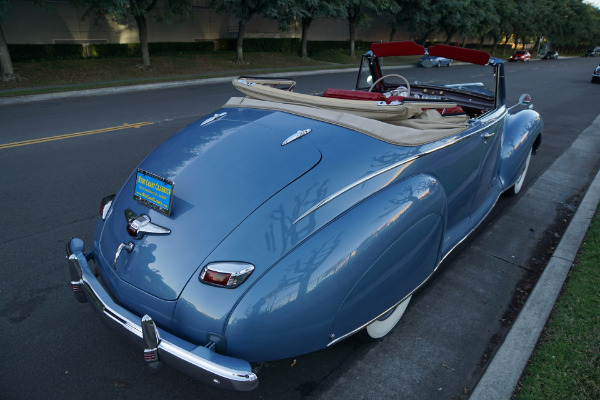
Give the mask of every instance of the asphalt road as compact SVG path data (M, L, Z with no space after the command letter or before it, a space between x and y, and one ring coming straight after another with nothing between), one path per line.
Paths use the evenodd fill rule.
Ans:
M149 151L187 124L219 108L229 97L238 95L229 83L102 96L86 97L0 106L0 206L0 331L5 347L0 363L0 397L8 399L36 398L57 399L145 398L272 399L333 398L355 369L377 370L385 359L387 374L371 378L370 386L361 396L371 399L375 392L382 398L466 398L478 381L491 355L503 338L515 313L515 288L523 288L523 281L535 268L532 258L540 262L552 236L558 232L586 186L581 183L555 202L564 205L543 215L548 224L532 228L530 251L515 252L505 243L519 232L496 234L496 220L511 215L516 199L502 197L484 227L443 264L438 275L415 296L400 325L383 341L366 345L352 337L328 349L294 359L254 365L261 382L258 389L250 393L226 393L209 388L168 367L155 375L146 374L140 351L101 324L88 306L77 303L69 290L64 248L68 237L78 236L90 243L100 198L117 191L128 175ZM529 92L546 125L541 149L532 160L525 191L600 113L597 97L600 86L589 84L595 61L586 57L560 60L507 65L508 104L515 104L521 93ZM309 93L329 87L353 88L355 72L297 77L297 91ZM471 75L469 80L480 80L481 67L455 66L438 70L414 69L393 70L412 80L424 80L427 73ZM476 239L490 239L492 250L470 252Z

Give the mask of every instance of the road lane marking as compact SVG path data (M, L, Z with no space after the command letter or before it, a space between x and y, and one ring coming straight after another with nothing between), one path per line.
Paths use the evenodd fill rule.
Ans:
M94 130L86 131L43 138L29 140L9 143L5 144L0 144L0 149L4 149L9 148L53 141L67 139L89 135L133 128L137 128L154 124L154 122L140 122L132 124L126 123L119 126L112 127Z

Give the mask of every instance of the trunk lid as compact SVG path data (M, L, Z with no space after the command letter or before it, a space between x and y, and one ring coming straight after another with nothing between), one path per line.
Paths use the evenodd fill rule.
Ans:
M203 126L199 122L191 125L169 139L152 153L138 167L174 183L171 214L167 216L153 210L133 199L136 175L132 174L116 198L101 234L100 250L106 262L112 266L116 257L115 273L122 280L163 300L176 300L190 278L216 246L224 240L245 218L276 193L318 164L322 154L307 141L297 140L282 147L282 142L294 132L271 128L260 122L261 118L266 118L273 112L253 110L252 115L253 122L223 118ZM152 223L171 230L170 234L145 234L138 240L127 234L126 212L148 216ZM122 250L116 258L119 246L129 242L134 244L132 251Z

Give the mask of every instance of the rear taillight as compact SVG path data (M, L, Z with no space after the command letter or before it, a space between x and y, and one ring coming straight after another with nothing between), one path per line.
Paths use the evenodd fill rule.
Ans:
M114 193L113 195L107 196L103 198L100 204L99 213L102 220L105 220L111 207L113 201L115 197Z
M252 264L239 262L221 262L210 264L204 267L200 273L199 280L204 283L215 286L230 288L234 288L240 285L251 275L254 270L254 266Z

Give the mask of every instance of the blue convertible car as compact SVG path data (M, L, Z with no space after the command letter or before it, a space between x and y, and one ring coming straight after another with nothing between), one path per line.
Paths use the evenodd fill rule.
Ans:
M453 60L442 57L435 57L430 55L426 55L420 58L419 57L418 64L419 66L430 67L436 66L437 67L445 66L450 67L452 63L452 61Z
M80 239L70 239L67 250L72 289L78 301L90 303L104 321L141 345L148 368L157 368L164 362L214 387L248 391L259 385L250 363L287 358L326 348L356 333L368 339L382 338L397 324L414 292L432 276L444 258L482 222L503 192L519 193L531 158L541 143L542 121L525 94L512 108L506 105L504 62L480 51L441 45L425 48L413 42L375 43L363 57L354 91L332 88L313 96L293 91L293 80L241 77L232 83L244 96L232 98L220 109L174 135L142 161L117 194L104 198L89 251ZM410 82L399 74L383 74L382 57L425 54L471 63L457 69L489 71L490 79L484 82Z

